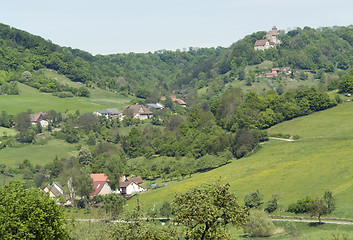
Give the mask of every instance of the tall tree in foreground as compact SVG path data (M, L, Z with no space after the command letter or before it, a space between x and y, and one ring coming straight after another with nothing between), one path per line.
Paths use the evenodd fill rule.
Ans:
M324 197L318 198L313 202L312 206L311 211L310 210L312 216L317 216L320 224L321 224L321 217L322 215L326 215L332 213L335 209L335 200L332 192L328 191L326 191L323 196Z
M246 221L248 214L247 209L239 206L236 198L229 190L229 184L222 185L217 181L194 188L183 194L176 195L173 205L173 211L175 215L175 222L183 225L187 228L186 235L186 239L228 239L230 237L225 228L228 223L243 225Z
M0 239L70 239L69 235L64 229L63 213L54 200L50 199L48 195L41 191L35 188L25 189L21 183L17 182L13 182L1 188L0 189Z

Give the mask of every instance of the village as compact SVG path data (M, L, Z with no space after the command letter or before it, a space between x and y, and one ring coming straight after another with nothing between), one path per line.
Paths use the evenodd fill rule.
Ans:
M112 189L109 183L110 181L107 175L103 173L93 173L90 174L93 184L93 189L90 195L90 200L93 200L97 196L103 196L109 194L117 194L122 196L127 199L129 199L138 193L142 193L149 190L141 186L144 181L140 176L132 177L127 177L122 174L120 179L118 188ZM83 115L87 114L91 114L97 117L102 117L108 120L117 120L122 121L127 117L128 117L142 121L149 119L153 117L153 112L164 109L164 105L158 102L156 103L149 103L145 105L130 105L124 108L120 111L116 108L111 108L103 110L96 110L91 113L82 113ZM50 184L46 186L43 190L49 194L50 198L55 199L58 204L65 206L73 206L75 201L85 198L77 195L72 183L72 176L67 183L67 188L69 192L65 191L65 188L56 181L54 181ZM34 114L29 114L30 120L32 125L36 126L40 125L41 128L46 128L50 127L50 119L47 119L48 112L41 112ZM185 101L176 97L175 94L169 97L173 103L184 107L188 106ZM163 95L160 100L163 102L168 98ZM60 114L63 121L66 116L65 114Z

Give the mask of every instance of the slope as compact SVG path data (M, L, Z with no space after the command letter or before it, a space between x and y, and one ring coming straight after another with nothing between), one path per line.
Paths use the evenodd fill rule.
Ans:
M351 119L353 108L353 104L345 103L334 108L282 123L269 130L274 133L288 133L302 136L299 141L291 142L272 140L265 143L262 148L252 155L239 160L235 160L230 164L208 172L196 175L183 181L172 183L168 186L154 190L139 196L146 208L161 204L164 201L171 201L175 193L185 191L191 187L220 178L222 182L230 182L231 190L242 200L246 194L258 189L263 193L267 202L273 192L280 195L280 206L283 210L291 203L308 195L319 196L326 190L332 190L337 198L337 209L334 215L341 217L353 217L353 207L350 203L353 196L353 178L351 173L353 160L351 153L351 147L353 143L353 139L350 134L353 130L353 123Z

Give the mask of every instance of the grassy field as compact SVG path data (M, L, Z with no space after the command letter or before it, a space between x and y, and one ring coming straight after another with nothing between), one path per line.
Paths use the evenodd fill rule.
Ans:
M129 98L96 88L94 89L89 89L91 93L91 97L89 98L74 97L70 98L58 98L49 93L42 93L38 90L20 83L18 83L20 91L20 95L0 95L0 111L5 110L9 114L16 114L30 109L35 112L54 110L58 112L73 111L79 110L81 112L91 112L102 109L111 108L118 108L119 110L128 105L130 100Z
M43 165L52 161L55 157L62 158L68 158L71 156L77 155L77 144L70 144L62 140L51 139L48 143L42 145L40 144L33 144L21 145L21 147L7 147L0 150L0 163L5 164L10 167L17 167L19 163L26 159L30 160L33 166L38 165Z
M6 135L7 136L15 136L17 132L16 131L16 130L12 128L8 128L0 127L0 137L2 137Z
M353 112L353 104L347 103L331 109L282 123L270 129L270 133L287 133L300 136L299 141L290 142L271 140L262 145L262 148L250 156L233 162L220 168L204 173L195 175L191 178L182 181L172 182L167 186L139 195L145 209L151 208L155 203L157 207L164 201L171 201L176 193L184 192L190 188L209 181L219 179L224 183L229 182L231 186L231 191L235 193L241 203L245 195L257 189L264 194L265 201L269 200L273 193L280 195L280 207L283 211L290 203L309 195L316 197L322 195L325 190L333 191L337 199L337 209L332 215L338 217L353 218L353 206L351 202L353 195L353 159L352 154L353 138L350 134L353 130L353 123L351 119Z

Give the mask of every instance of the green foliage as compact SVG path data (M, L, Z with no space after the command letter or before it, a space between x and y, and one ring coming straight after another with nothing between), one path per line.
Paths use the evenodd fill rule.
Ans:
M122 196L118 194L114 193L112 193L103 196L103 201L106 212L110 214L111 218L115 219L122 213L124 209L124 205L126 204L126 199Z
M83 197L84 201L89 201L90 197L94 190L93 185L93 180L86 169L82 168L81 167L79 174L75 176L73 176L73 186L76 192L76 195L80 197Z
M64 227L65 222L62 210L58 206L55 201L50 199L48 195L41 191L33 188L25 189L21 183L13 182L1 188L0 189L0 225L2 226L0 229L0 235L1 239L70 239Z
M170 217L172 213L172 209L170 204L168 204L170 203L166 201L162 204L162 208L161 206L159 213L160 211L160 215L168 218Z
M110 234L111 239L127 240L132 239L143 240L164 239L168 240L173 239L176 235L175 227L169 226L171 227L164 227L158 226L159 224L153 221L149 221L141 220L142 214L140 203L138 202L136 207L133 211L129 216L127 220L129 222L119 222L115 224L112 227Z
M335 200L332 192L328 191L325 191L323 197L315 199L314 201L311 209L310 212L312 216L318 216L319 221L321 224L321 217L322 215L326 215L332 213L335 209Z
M241 225L245 223L247 214L247 210L239 206L235 196L229 192L229 184L222 185L218 182L212 182L192 189L183 194L177 194L173 203L173 212L175 215L174 221L185 226L186 228L186 237L193 239L225 239L230 238L226 232L225 226L229 223Z
M306 198L299 200L295 203L290 204L288 207L288 212L292 212L297 214L298 213L307 213L311 211L313 206L314 201L311 196L307 196Z
M249 194L245 196L244 201L246 207L253 208L259 208L263 203L263 194L261 194L259 190L256 190L256 191Z
M276 194L272 194L272 199L267 202L267 208L266 206L265 210L267 213L272 213L277 210L279 201L279 196Z
M251 209L250 214L244 227L244 232L248 235L252 237L269 237L273 235L274 235L275 230L275 226L269 218L266 213L260 210L252 210Z

